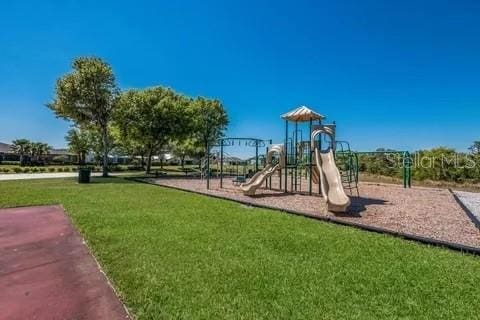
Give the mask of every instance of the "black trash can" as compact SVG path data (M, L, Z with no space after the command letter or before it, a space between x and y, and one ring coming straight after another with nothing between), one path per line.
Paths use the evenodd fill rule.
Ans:
M78 183L89 183L90 181L91 169L87 168L80 168L78 172Z

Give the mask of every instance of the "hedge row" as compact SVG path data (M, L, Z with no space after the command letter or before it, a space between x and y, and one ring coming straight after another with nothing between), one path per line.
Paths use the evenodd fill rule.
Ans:
M66 172L77 172L79 168L70 166L62 167L60 166L56 167L52 166L38 167L12 167L8 168L6 167L2 168L0 165L0 173L6 173L4 174L15 173L43 173ZM110 166L109 169L110 172L133 171L143 170L143 168L134 166L124 166L116 165L114 166ZM101 172L102 168L98 166L88 166L94 172Z

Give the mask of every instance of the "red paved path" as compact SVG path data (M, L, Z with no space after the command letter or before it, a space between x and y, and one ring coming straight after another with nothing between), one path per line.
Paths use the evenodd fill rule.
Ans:
M60 206L35 207L0 209L0 319L96 319L126 319L127 315L121 303L114 293L78 234L71 225Z

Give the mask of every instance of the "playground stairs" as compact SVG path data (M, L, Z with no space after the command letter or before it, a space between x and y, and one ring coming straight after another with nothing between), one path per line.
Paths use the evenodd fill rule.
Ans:
M358 182L359 169L358 164L358 155L354 152L351 151L349 143L345 141L337 141L336 148L336 161L339 168L340 174L342 179L342 183L345 190L348 190L351 196L355 194L359 197Z

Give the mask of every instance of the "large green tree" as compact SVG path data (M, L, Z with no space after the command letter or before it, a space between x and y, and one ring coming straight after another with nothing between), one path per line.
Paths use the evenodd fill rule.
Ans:
M201 97L199 97L192 101L192 108L195 115L194 120L194 128L193 132L194 138L201 142L204 151L204 155L208 154L208 149L221 137L222 137L229 122L227 113L220 101L216 99L208 99Z
M72 67L73 71L58 79L56 85L56 95L52 102L46 105L59 117L73 121L76 125L96 128L102 137L103 161L103 176L108 176L108 153L110 144L108 131L117 96L119 91L116 84L115 77L111 68L108 64L99 58L95 57L82 57L74 60Z
M138 147L139 146L146 151L147 157L146 173L151 172L152 156L172 141L177 141L187 137L191 129L191 119L192 115L189 100L170 89L161 87L153 87L142 90L129 90L123 93L118 101L118 107L115 113L115 122L119 129L120 136Z

